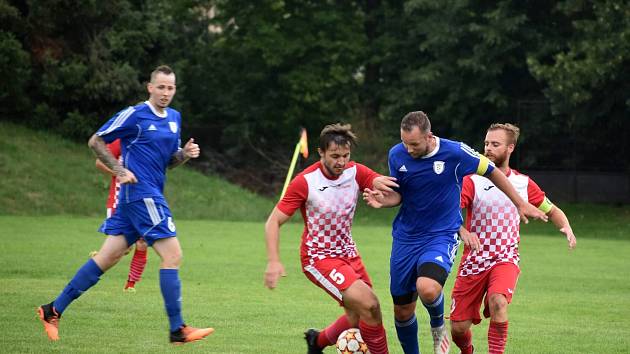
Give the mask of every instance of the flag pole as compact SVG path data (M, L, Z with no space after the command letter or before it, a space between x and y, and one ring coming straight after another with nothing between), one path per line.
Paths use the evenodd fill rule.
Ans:
M295 168L299 154L302 153L303 157L306 158L308 157L308 152L307 135L306 130L302 127L300 139L296 145L294 152L288 172L285 181L280 198L282 199L287 189Z

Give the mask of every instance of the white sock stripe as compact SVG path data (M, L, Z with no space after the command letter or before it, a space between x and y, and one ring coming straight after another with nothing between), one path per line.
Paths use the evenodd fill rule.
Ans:
M320 284L324 285L324 287L336 297L340 300L342 300L342 295L338 289L328 281L325 276L320 273L316 268L310 265L308 265L303 268L307 271L316 278L316 279Z
M409 320L402 322L395 319L395 325L398 327L406 327L411 325L416 322L417 318L416 319L415 313Z

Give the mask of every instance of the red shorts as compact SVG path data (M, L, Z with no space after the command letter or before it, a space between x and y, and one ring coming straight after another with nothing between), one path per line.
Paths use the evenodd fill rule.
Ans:
M493 266L491 269L478 274L466 276L457 276L452 293L450 316L450 320L455 321L460 321L471 320L475 325L481 322L480 310L482 301L484 302L484 315L487 319L490 315L488 305L488 297L492 294L503 294L510 304L514 293L520 271L519 267L512 263L500 263Z
M343 307L343 300L341 292L349 288L356 280L361 280L371 287L373 286L360 257L350 258L328 258L317 261L313 264L307 263L303 263L303 272L309 280L324 290L330 295Z

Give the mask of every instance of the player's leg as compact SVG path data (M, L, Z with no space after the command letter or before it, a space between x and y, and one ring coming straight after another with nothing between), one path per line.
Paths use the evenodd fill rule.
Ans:
M343 259L335 258L327 258L314 263L303 263L303 271L306 277L313 283L325 291L341 306L343 306L343 300L342 291L347 288L351 281L357 279L354 271L348 275L347 268L348 264ZM331 323L321 331L312 328L305 331L305 339L307 343L307 354L318 354L323 353L323 348L335 344L339 335L344 331L358 325L358 315L352 312L347 312Z
M397 337L405 354L419 354L418 333L418 326L415 313L417 297L416 286L416 260L419 249L408 245L401 245L394 240L390 260L390 292L394 305L394 314L395 326Z
M186 325L181 314L181 283L178 272L178 269L181 262L182 252L178 239L174 237L156 239L152 246L161 258L160 271L160 287L169 321L170 329L170 342L177 344L201 340L215 331L211 328L194 328Z
M131 261L130 266L127 282L124 288L125 291L131 292L135 292L135 283L140 281L143 273L146 266L147 260L147 244L141 237L136 243L135 250Z
M489 271L489 285L487 298L491 321L488 330L488 346L490 354L499 354L504 352L508 334L508 305L511 301L517 282L520 271L518 267L511 263L501 263L492 267Z
M450 317L451 329L451 336L453 341L460 350L462 354L470 354L474 352L471 327L473 323L476 324L480 323L481 319L479 311L486 292L487 287L488 273L484 272L480 274L464 276L458 275L456 279L452 292Z
M374 354L379 354L388 353L386 332L383 326L380 305L377 297L370 286L362 280L358 279L352 285L342 292L344 307L351 313L356 313L358 318L358 326L363 339L366 343L370 352Z
M370 352L374 354L388 353L387 338L383 325L381 307L378 299L373 290L371 281L363 263L360 257L348 260L350 266L354 271L357 278L349 287L342 292L344 307L347 309L352 309L358 314L359 318L358 324L362 337L366 343Z
M160 287L169 321L170 327L170 341L175 344L179 344L203 339L215 330L211 328L195 328L187 326L184 322L181 313L181 283L178 271L182 256L182 250L176 235L176 229L168 205L162 200L151 198L145 198L137 202L129 203L130 212L137 234L141 235L150 247L152 246L161 259L160 268Z
M108 236L105 240L98 254L91 258L79 269L71 280L63 290L53 302L40 306L37 310L40 319L50 340L58 340L58 323L61 316L69 304L80 296L99 281L100 276L119 261L127 247L127 240L122 236Z
M432 262L428 262L420 265L418 272L417 286L419 298L430 316L430 324L434 347L434 353L439 354L445 354L449 352L450 344L447 331L444 320L444 302L443 286L448 275L445 269Z
M438 237L430 244L424 245L417 262L417 275L416 286L418 295L430 317L431 332L433 339L434 349L434 353L439 354L445 354L449 352L450 344L448 333L444 321L444 300L443 287L446 281L454 260L458 245L457 233L451 236Z

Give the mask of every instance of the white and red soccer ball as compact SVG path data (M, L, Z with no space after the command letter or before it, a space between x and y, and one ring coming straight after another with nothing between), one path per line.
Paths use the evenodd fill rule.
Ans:
M336 345L336 349L338 354L369 354L367 344L363 340L360 333L359 329L355 328L351 328L346 330L339 335Z

